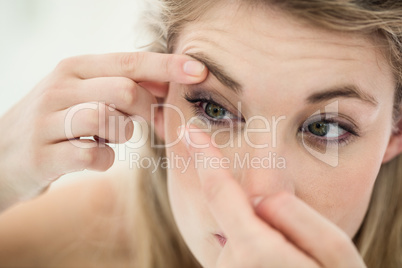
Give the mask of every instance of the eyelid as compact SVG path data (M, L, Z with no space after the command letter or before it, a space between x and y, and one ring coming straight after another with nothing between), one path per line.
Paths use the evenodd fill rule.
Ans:
M310 117L306 120L304 122L301 127L304 128L313 123L319 121L323 121L329 123L338 124L338 126L349 132L354 135L359 137L360 135L359 127L347 116L341 114L335 113L320 113L322 114L317 114Z
M229 112L243 121L245 121L244 117L240 110L234 106L231 102L224 97L214 92L209 91L197 88L194 89L190 90L189 90L183 94L183 98L193 103L198 102L202 100L210 102L216 105L220 106ZM200 100L198 101L190 101L191 100ZM241 102L238 103L241 104ZM241 105L240 108L241 110Z
M231 112L227 110L222 106L218 105L219 106L226 110L226 112L230 114L230 116L226 116L225 118L219 118L221 119L214 118L209 115L205 112L205 108L203 104L208 103L212 103L209 101L201 101L200 104L196 105L193 106L195 113L195 114L204 118L213 123L220 123L225 124L228 122L236 122L239 124L243 124L244 122L244 120L243 119L238 117L234 114Z

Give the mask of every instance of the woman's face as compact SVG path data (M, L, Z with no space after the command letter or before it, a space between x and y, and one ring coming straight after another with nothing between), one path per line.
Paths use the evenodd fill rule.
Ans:
M166 152L173 165L168 171L168 186L171 205L178 227L190 249L202 265L210 265L215 262L222 247L215 235L222 232L206 206L200 190L200 183L196 171L197 165L206 165L216 169L217 165L204 158L191 159L183 142L170 145L178 140L177 128L190 121L202 129L207 129L226 160L224 166L229 166L232 174L250 198L254 196L268 196L283 190L292 193L337 225L351 237L356 233L367 209L371 193L391 134L394 81L390 70L381 54L374 47L372 43L356 35L342 34L311 28L288 16L268 10L241 8L226 5L209 11L200 21L188 24L179 37L175 50L176 54L187 54L205 62L210 71L206 80L202 84L188 86L176 84L171 84L164 115Z

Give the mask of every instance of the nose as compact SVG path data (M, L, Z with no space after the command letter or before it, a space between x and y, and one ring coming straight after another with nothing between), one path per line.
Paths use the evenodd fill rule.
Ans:
M257 196L268 196L276 193L285 191L290 193L295 194L295 186L293 182L294 175L291 174L292 171L288 168L287 158L282 154L280 150L272 150L272 148L268 148L266 149L254 149L242 155L243 159L239 159L238 163L243 164L236 176L241 186L250 198Z

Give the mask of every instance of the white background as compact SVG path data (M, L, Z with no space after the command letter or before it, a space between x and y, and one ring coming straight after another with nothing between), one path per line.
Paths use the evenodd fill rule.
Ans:
M143 12L145 0L0 0L0 112L0 116L13 106L25 95L46 75L51 72L61 59L71 56L83 54L92 54L125 51L134 51L137 47L145 44L143 37L144 32L139 27L140 18ZM114 147L115 151L124 148L123 152L116 152L116 157L128 154L123 146ZM77 177L83 173L75 173L66 177ZM7 131L7 129L0 129L0 131ZM115 161L115 167L118 161Z
M134 51L138 38L136 27L143 5L143 0L0 0L0 115L4 114L8 109L27 93L47 74L52 70L61 59L74 55L126 51Z

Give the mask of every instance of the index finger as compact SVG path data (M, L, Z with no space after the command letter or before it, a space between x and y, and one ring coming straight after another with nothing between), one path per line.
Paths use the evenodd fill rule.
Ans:
M208 166L207 163L198 164L196 169L201 182L202 192L205 197L206 202L209 209L218 223L227 238L235 240L249 236L250 232L258 230L256 223L260 223L260 219L256 215L249 199L239 184L232 176L227 168L219 168ZM207 161L216 157L221 159L222 156L218 149L213 146L210 141L210 137L200 129L192 127L186 130L185 141L188 145L188 149L193 159L199 163L203 160Z
M61 65L66 67L65 70L68 70L80 78L85 79L100 77L126 77L138 82L172 82L184 84L192 84L202 82L206 77L208 72L204 64L189 56L185 55L167 54L148 52L134 52L130 53L116 53L93 55L87 55L74 57L64 60Z
M288 193L284 192L276 195L264 198L261 201L256 207L256 213L272 226L282 233L297 246L314 258L325 267L364 267L364 264L350 238L338 227L332 222L320 214L297 197ZM325 240L325 243L320 242Z

